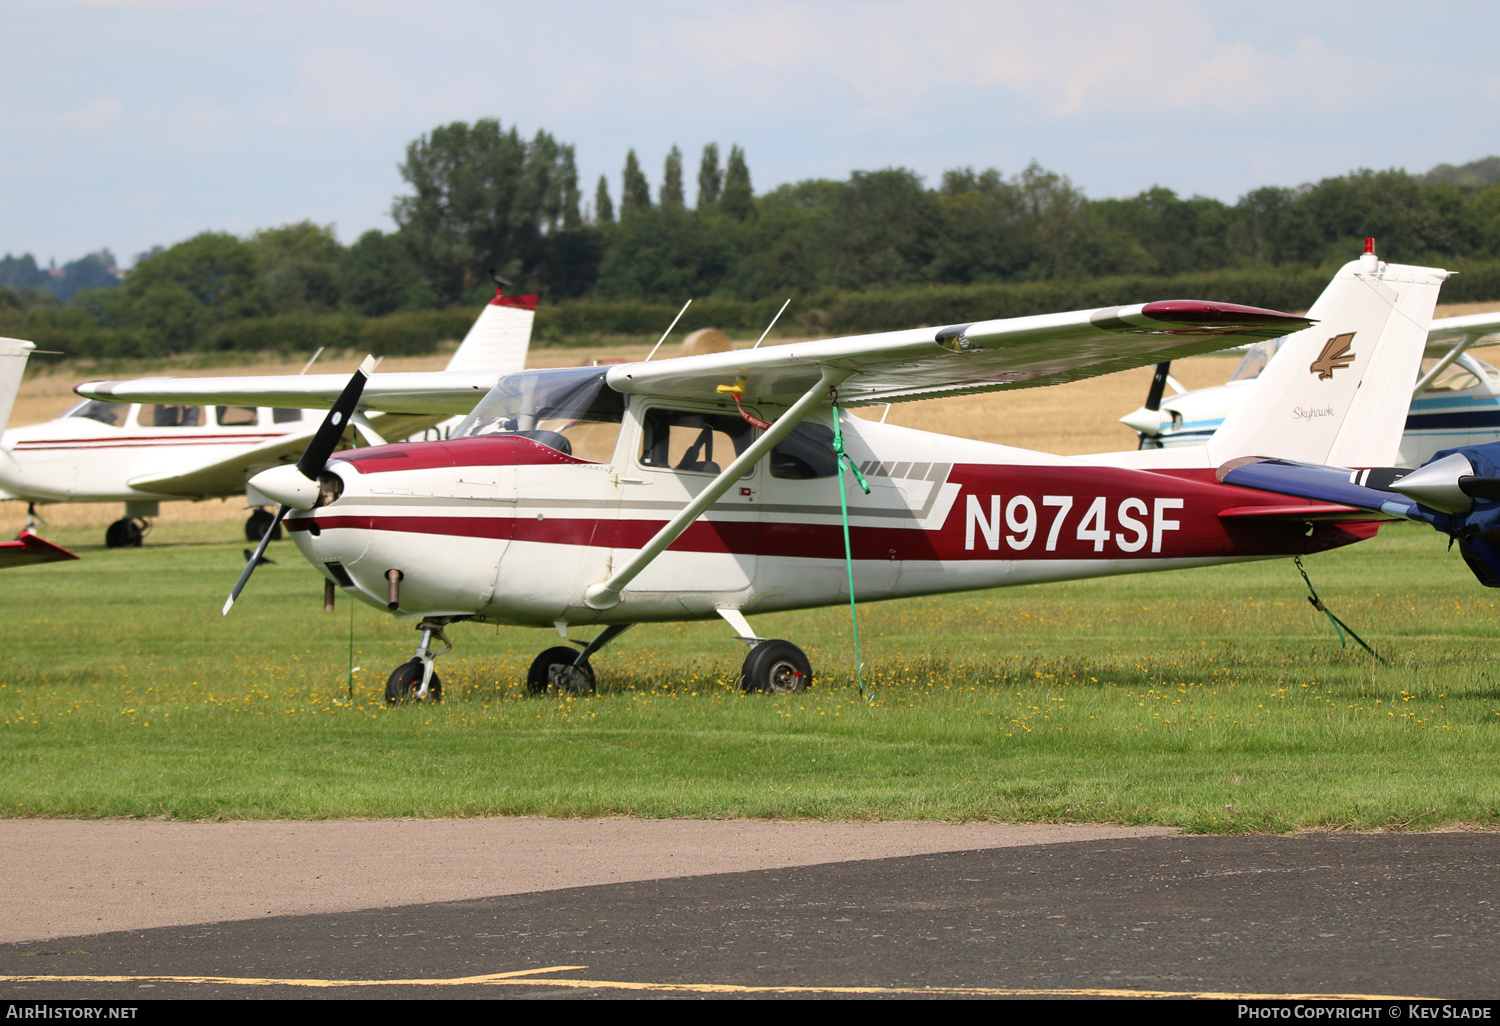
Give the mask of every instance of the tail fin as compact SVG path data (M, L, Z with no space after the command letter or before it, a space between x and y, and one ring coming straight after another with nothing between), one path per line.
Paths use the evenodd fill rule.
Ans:
M1211 463L1217 467L1236 457L1257 456L1352 468L1394 465L1439 289L1450 273L1441 269L1380 263L1369 251L1361 259L1344 265L1307 314L1319 323L1288 336L1249 392L1207 443Z
M0 432L3 432L13 408L30 353L35 349L34 344L28 341L8 338L0 338Z
M522 370L525 365L538 297L534 295L514 297L503 296L502 289L497 288L495 297L487 304L446 367L447 371L483 372L496 371L507 373Z

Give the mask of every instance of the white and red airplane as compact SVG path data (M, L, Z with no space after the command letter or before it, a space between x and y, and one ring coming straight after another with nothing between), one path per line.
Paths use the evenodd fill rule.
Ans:
M69 502L125 502L125 516L107 529L105 542L111 547L139 546L148 519L158 514L160 501L205 499L245 494L253 511L246 525L247 538L257 542L271 525L272 516L262 508L269 501L246 487L249 479L261 470L296 459L306 446L322 413L246 403L124 403L107 396L82 401L52 421L10 429L0 439L0 497L29 501L34 519L36 505ZM444 371L401 376L416 383L438 375L480 397L501 377L525 366L537 296L507 297L499 290L482 311ZM354 419L353 428L365 444L379 444L434 428L442 416L379 414ZM340 388L346 379L343 375L302 375L309 388Z
M417 394L362 368L337 397L287 378L284 391L250 390L255 378L81 384L83 396L163 403L332 404L332 412L297 466L276 467L253 478L254 487L278 501L295 543L325 579L325 605L338 592L418 621L419 649L387 682L388 701L440 696L433 641L459 621L602 629L578 649L550 647L535 659L527 681L532 689L593 687L592 655L635 623L722 618L752 647L742 669L745 689L799 690L812 682L810 661L791 641L757 638L747 615L848 602L880 599L1301 555L1372 537L1381 514L1223 484L1214 471L1236 457L1260 456L1361 468L1392 463L1444 270L1384 264L1370 253L1342 268L1306 318L1241 306L1185 300L962 324L614 366L525 372L505 377L473 408L452 439L331 452L340 427L357 409L452 413L472 404L471 393L439 388ZM1205 446L1069 458L855 419L847 407L1056 383L1287 334L1272 367ZM853 557L846 567L836 437L870 489L852 488L847 514ZM225 607L226 614L256 565L252 557Z

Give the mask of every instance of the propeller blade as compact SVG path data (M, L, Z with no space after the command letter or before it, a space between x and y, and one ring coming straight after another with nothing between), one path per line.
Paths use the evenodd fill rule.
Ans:
M254 552L248 560L222 610L221 615L227 615L253 573L282 519L291 507L284 505L279 505L272 523L267 529Z
M1144 409L1154 412L1159 411L1169 375L1171 363L1169 361L1156 364L1154 376L1149 389Z
M309 480L316 481L339 442L357 408L363 390L375 363L371 357L367 357L354 374L316 432L296 465L298 470Z

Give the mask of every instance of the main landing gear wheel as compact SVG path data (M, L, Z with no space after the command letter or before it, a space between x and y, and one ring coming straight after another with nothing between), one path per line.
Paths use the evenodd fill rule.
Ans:
M136 518L127 517L114 522L106 530L105 543L108 548L142 547L146 526L144 522Z
M414 658L400 666L389 676L386 687L386 700L388 704L395 705L417 700L417 694L420 689L424 665L420 659ZM434 670L429 683L428 701L437 702L441 700L441 681Z
M271 541L280 541L283 536L281 525L272 513L262 508L256 508L248 518L245 527L245 535L247 540L251 542L258 542L265 536L267 529L271 528Z
M595 692L596 682L594 671L586 660L575 666L580 654L577 650L562 646L556 646L541 653L533 662L528 672L527 682L528 692L533 695L539 695L551 690L557 693L585 694Z
M790 693L803 691L812 686L813 676L810 661L801 649L786 640L770 639L755 645L745 659L742 669L741 687L744 692L761 691L773 693Z

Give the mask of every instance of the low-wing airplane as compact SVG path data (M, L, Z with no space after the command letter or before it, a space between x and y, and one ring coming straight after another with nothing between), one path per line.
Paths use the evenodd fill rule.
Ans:
M245 494L253 511L246 524L247 539L257 542L273 522L266 498L247 488L248 479L263 469L295 459L305 448L322 412L273 405L249 396L236 403L139 403L104 396L82 401L52 421L7 430L0 440L0 498L21 499L35 505L65 502L125 502L125 516L108 527L105 543L111 547L140 546L147 518L158 515L160 501L205 499ZM537 296L508 297L499 289L485 307L443 371L401 376L415 384L445 375L481 396L501 376L522 369L526 360ZM354 418L351 427L365 444L380 444L434 428L446 415L389 413ZM308 387L342 387L344 375L298 375Z
M1426 352L1417 373L1395 466L1413 469L1429 461L1438 450L1500 441L1500 371L1467 351L1477 343L1500 332L1499 312L1458 316L1433 320L1428 331ZM1141 448L1166 448L1204 444L1244 396L1282 343L1279 338L1251 344L1225 385L1187 391L1169 377L1167 365L1159 365L1144 406L1119 419L1138 433ZM1178 394L1165 399L1163 384L1170 384Z
M1387 465L1395 455L1409 392L1445 270L1381 263L1372 252L1343 267L1305 318L1226 303L1176 301L943 326L598 368L522 372L501 379L448 440L379 446L333 454L330 440L357 409L454 412L472 403L471 393L447 387L418 394L361 369L339 395L316 394L334 408L298 464L258 474L253 486L276 500L296 545L325 579L325 608L337 592L418 621L418 651L387 680L388 701L437 698L442 684L432 668L451 623L463 621L601 629L588 641L542 651L527 674L531 690L593 688L592 656L634 624L722 617L751 648L741 672L746 690L797 691L812 683L813 667L796 644L755 635L749 614L872 600L1300 555L1368 539L1379 526L1366 511L1223 484L1214 471L1234 458L1251 455L1362 467ZM852 406L1051 384L1286 334L1280 353L1219 431L1203 447L1064 457L914 430L852 417ZM199 381L79 385L82 395L169 403L246 401L236 382ZM1352 339L1347 362L1320 376L1307 370L1332 339ZM284 395L257 394L261 402L312 405L293 379ZM843 505L841 477L846 462L867 487ZM225 607L226 614L255 567L252 556Z

